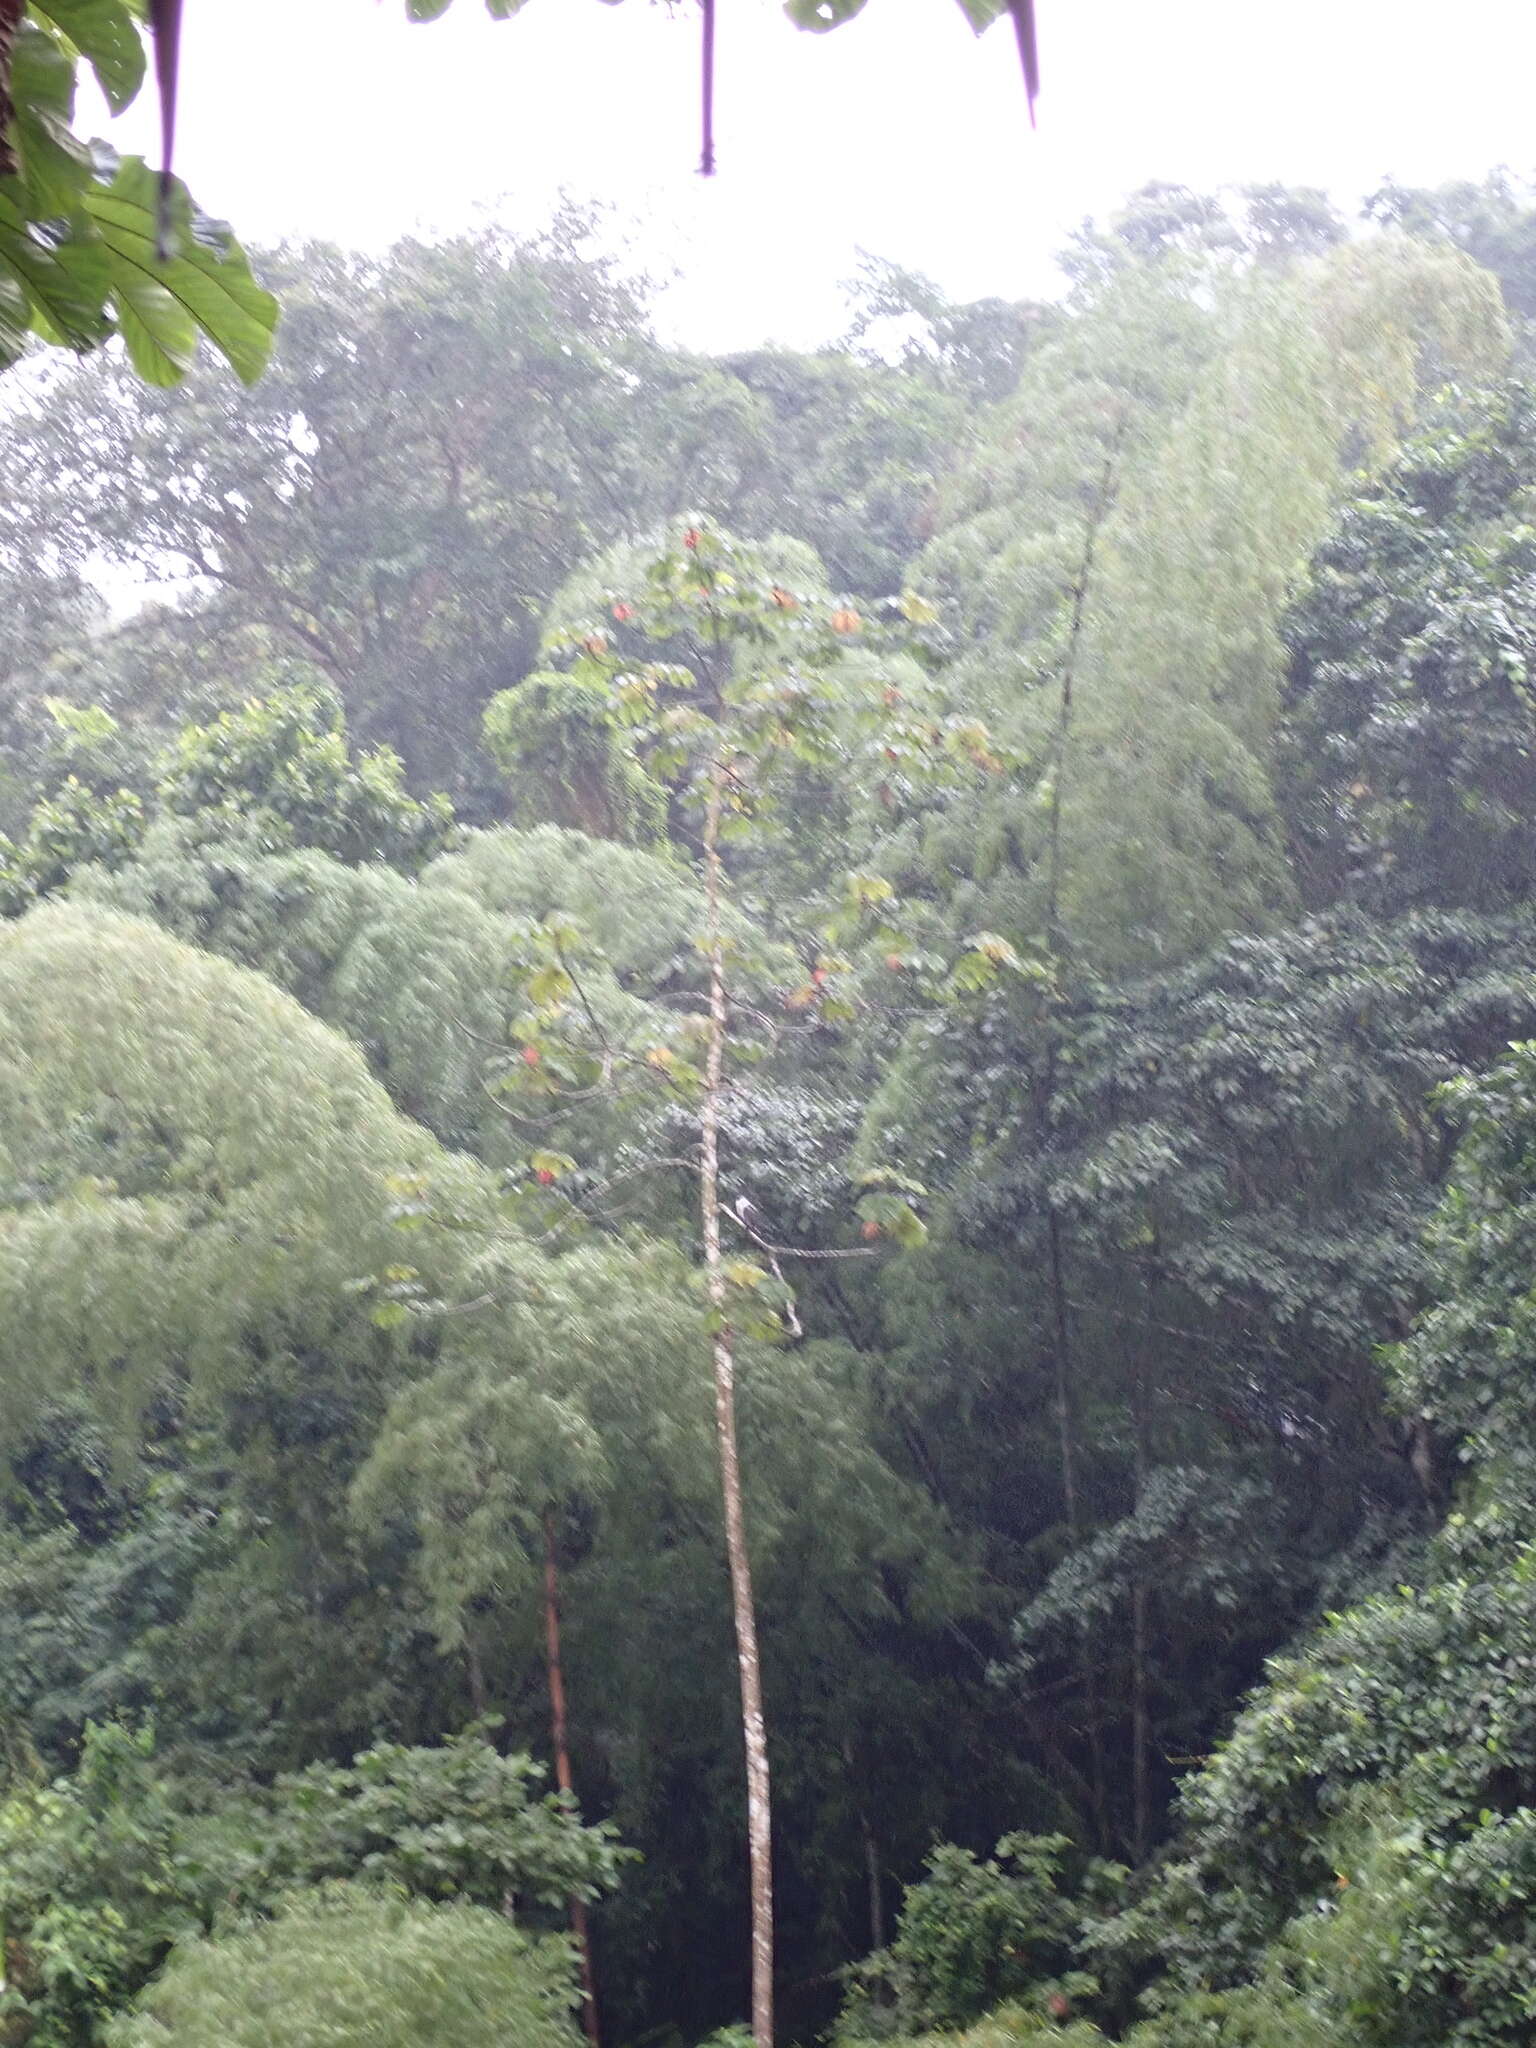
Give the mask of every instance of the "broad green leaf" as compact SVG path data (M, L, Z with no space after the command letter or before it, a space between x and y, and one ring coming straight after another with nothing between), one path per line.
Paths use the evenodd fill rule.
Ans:
M117 737L121 729L115 717L102 707L94 705L79 706L56 697L48 696L41 700L43 710L57 730L72 742L88 747L102 744Z
M967 943L995 965L1017 970L1021 964L1016 950L1010 941L995 933L982 932L972 935Z
M0 180L0 272L25 294L31 309L30 324L46 338L81 349L104 341L112 327L104 306L111 281L106 250L88 234L52 233L29 221L17 197L19 180Z
M20 163L21 204L29 219L44 220L74 214L91 174L90 151L70 130L74 101L74 64L63 47L34 22L22 21L13 53L12 90L16 111L11 131Z
M529 1168L536 1176L548 1175L555 1180L574 1170L576 1162L569 1154L549 1150L539 1150L530 1155Z
M17 280L6 272L0 257L0 368L13 362L19 357L25 345L29 323L30 306L26 294Z
M857 1213L864 1223L866 1235L886 1235L905 1250L920 1247L927 1239L927 1228L909 1202L898 1194L882 1192L863 1196L857 1204Z
M53 24L88 61L113 112L119 112L135 99L144 79L146 65L144 40L129 9L119 0L31 0L32 14Z
M928 1190L922 1182L893 1168L880 1167L865 1171L858 1176L857 1183L860 1187L872 1189L878 1188L920 1197L926 1195Z
M893 1238L903 1249L910 1250L919 1248L927 1241L928 1233L926 1224L907 1204L902 1207L888 1227Z
M150 384L169 387L178 384L196 357L198 328L192 316L164 285L135 265L114 262L109 245L109 263L112 275L112 298L120 331L135 370Z
M846 891L847 899L851 904L863 907L870 907L892 899L895 893L892 883L884 876L857 873L849 876Z
M866 0L786 0L785 12L798 27L819 33L837 28L860 12Z
M542 1008L564 1003L574 991L570 975L560 966L552 964L539 968L528 980L527 991L528 999Z
M277 301L257 284L237 243L214 236L209 227L192 219L184 188L178 193L184 226L177 251L168 265L155 261L156 177L139 157L126 158L111 186L89 190L84 203L107 252L112 290L134 366L151 383L175 383L188 368L198 335L206 335L244 382L253 382L266 365L277 320Z
M958 0L961 11L976 34L981 34L1007 10L1007 0Z
M730 1285L738 1289L754 1290L762 1286L768 1277L764 1269L750 1260L740 1259L728 1262L724 1268L724 1276Z
M915 625L927 625L936 622L939 616L937 608L930 602L915 591L906 590L899 599L899 610L907 621Z

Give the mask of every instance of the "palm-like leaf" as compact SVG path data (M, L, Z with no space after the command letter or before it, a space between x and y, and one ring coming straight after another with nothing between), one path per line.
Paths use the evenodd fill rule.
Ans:
M171 175L179 5L152 0L146 9L126 0L35 0L25 15L15 0L9 25L0 0L0 115L4 120L4 150L0 152L0 369L16 359L33 338L84 351L120 334L136 369L151 383L172 384L184 375L202 338L211 341L245 382L258 376L269 354L278 311L230 234L196 213L186 189ZM126 107L141 87L147 67L140 17L148 12L162 99L165 160L158 178L136 157L119 162L111 152L80 140L72 127L77 63L88 62L112 108Z

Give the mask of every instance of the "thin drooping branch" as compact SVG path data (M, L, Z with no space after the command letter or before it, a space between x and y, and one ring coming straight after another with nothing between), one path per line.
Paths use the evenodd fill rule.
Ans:
M1035 110L1040 88L1038 53L1034 0L1008 0L1009 11L1013 21L1023 74L1031 126L1035 125Z
M1091 589L1099 536L1114 503L1117 460L1125 429L1123 420L1105 460L1099 488L1089 510L1079 568L1072 588L1068 635L1062 666L1057 721L1052 754L1053 766L1048 828L1047 929L1053 949L1061 951L1060 896L1062 873L1062 794L1074 715L1074 691L1087 603Z
M700 1119L700 1199L707 1299L711 1310L717 1433L728 1560L738 1660L746 1763L752 1964L752 2026L755 2048L773 2048L774 1968L771 1789L752 1579L744 1520L734 1401L734 1334L728 1320L728 1290L721 1245L719 1169L720 1108L729 1017L722 907L723 878L719 846L729 768L718 749L708 768L703 846L706 883L706 941L709 977L708 1035Z
M701 102L702 139L700 169L704 177L712 176L716 169L714 131L715 44L715 0L702 0L702 57Z
M150 0L149 14L152 31L161 128L161 163L156 243L156 259L163 264L171 261L171 207L179 67L182 0Z

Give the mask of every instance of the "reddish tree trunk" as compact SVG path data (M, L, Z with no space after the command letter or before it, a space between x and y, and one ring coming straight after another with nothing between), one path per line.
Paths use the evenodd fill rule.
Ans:
M568 1794L574 1791L569 1753L567 1710L561 1651L555 1509L550 1505L544 1512L545 1562L545 1624L548 1685L551 1715L551 1731L557 1787ZM585 1901L573 1895L569 1902L570 1925L579 1954L583 1988L583 2027L594 2048L599 2048L600 2036L588 1918Z

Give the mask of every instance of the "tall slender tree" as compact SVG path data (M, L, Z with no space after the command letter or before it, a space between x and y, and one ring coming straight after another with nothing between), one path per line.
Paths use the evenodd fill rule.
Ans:
M544 1018L532 1018L520 1078L536 1092L549 1087L540 1032L573 1015L595 1070L580 1077L610 1083L625 1068L640 1068L689 1100L696 1118L696 1192L702 1279L714 1383L717 1454L736 1648L746 1771L753 2033L757 2048L771 2048L774 2022L774 1934L771 1770L737 1415L740 1339L799 1334L777 1256L730 1185L727 1133L743 1064L766 1057L779 1030L765 1004L785 1020L847 1018L851 962L831 949L835 919L783 989L785 958L752 957L733 898L729 843L765 830L790 771L857 760L866 748L891 760L982 756L984 740L974 723L936 721L893 682L878 645L885 637L849 605L778 581L759 552L696 520L679 529L650 561L633 555L613 567L614 584L582 580L594 616L572 618L569 605L546 645L552 658L570 658L565 687L587 716L596 704L682 813L703 870L703 915L696 942L705 968L701 1007L648 1045L619 1045L606 1038L563 960L551 967ZM860 1204L866 1238L911 1239L922 1227L899 1186L873 1185ZM879 904L888 888L855 878L850 915ZM539 1154L539 1178L557 1175L564 1162Z

